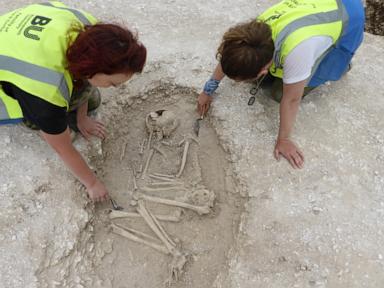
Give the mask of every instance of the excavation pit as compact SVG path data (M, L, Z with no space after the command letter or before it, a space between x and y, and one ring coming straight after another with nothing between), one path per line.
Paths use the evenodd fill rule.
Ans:
M128 212L137 213L136 207L132 206L138 192L153 197L176 200L199 206L209 202L209 213L200 215L196 211L146 201L146 207L152 214L167 217L181 217L180 222L168 221L160 221L161 225L180 251L186 255L188 259L180 279L172 283L172 287L211 287L218 274L227 269L227 255L234 242L244 201L236 191L236 182L225 152L221 147L217 136L209 121L209 117L202 121L198 138L193 131L193 125L198 116L196 109L196 93L190 88L161 85L139 96L133 101L127 97L124 101L124 90L118 101L120 105L108 107L110 100L104 107L112 117L106 121L110 132L108 139L102 144L103 159L96 159L95 163L114 200ZM163 287L169 278L172 257L143 244L134 242L112 232L110 227L111 223L150 235L155 238L148 239L162 245L161 241L156 240L156 235L141 217L109 219L107 213L100 212L95 222L95 243L111 243L112 248L97 265L96 272L106 285L113 287L138 287L153 288ZM155 120L166 128L162 131L154 129L147 122ZM184 168L182 164L187 141L189 145ZM159 111L163 111L163 115L155 115ZM147 144L150 137L152 144ZM165 115L167 119L159 119Z

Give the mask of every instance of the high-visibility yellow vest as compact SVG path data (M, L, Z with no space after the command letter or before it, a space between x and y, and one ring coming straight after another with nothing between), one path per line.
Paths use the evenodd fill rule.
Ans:
M72 28L95 24L97 20L91 15L80 10L69 8L60 2L53 1L47 3L30 5L0 16L0 81L10 82L26 92L60 107L68 107L73 88L73 80L66 67L66 52L71 39L75 39L77 32L68 33ZM5 94L0 85L0 120L23 118L22 112L17 100Z
M273 63L270 69L270 73L276 77L283 78L283 69L284 62L288 54L300 43L305 40L315 36L328 36L332 38L334 45L341 36L344 28L348 21L348 15L341 0L284 0L268 9L257 18L270 26L272 31L272 38L274 42L275 49L273 59Z

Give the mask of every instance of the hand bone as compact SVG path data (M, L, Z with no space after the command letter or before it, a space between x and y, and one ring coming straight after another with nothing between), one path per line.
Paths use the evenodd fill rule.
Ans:
M173 282L177 281L180 279L181 275L184 271L184 267L187 261L188 261L187 256L183 254L178 254L180 255L174 255L171 265L170 274L169 280L167 281L169 285Z

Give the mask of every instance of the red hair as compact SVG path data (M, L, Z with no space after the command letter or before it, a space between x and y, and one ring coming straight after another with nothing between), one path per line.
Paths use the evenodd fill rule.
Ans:
M144 45L140 43L135 35L127 29L115 24L96 24L91 26L86 26L84 30L79 33L77 37L68 49L66 53L67 61L67 68L70 72L75 80L81 80L89 78L98 73L110 74L122 73L126 74L131 73L140 73L143 69L146 59L146 49Z

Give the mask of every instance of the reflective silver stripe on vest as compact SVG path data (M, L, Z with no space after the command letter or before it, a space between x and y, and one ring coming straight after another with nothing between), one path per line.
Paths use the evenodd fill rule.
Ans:
M298 29L308 26L330 23L341 21L343 22L343 30L345 25L348 21L348 15L345 10L345 8L341 1L342 0L337 0L338 8L339 9L327 12L322 12L305 16L294 21L285 26L276 37L274 45L275 45L274 59L275 67L276 69L283 68L280 61L281 57L281 49L283 44L285 40L290 34ZM340 36L341 38L342 32Z
M38 5L41 5L53 7L59 9L66 10L72 12L78 19L81 22L85 25L92 25L92 23L88 20L84 14L77 10L65 7L59 7L55 6L51 3L47 3L49 2L45 3L41 3Z
M4 103L0 97L0 120L2 120L9 119L9 115L6 108Z
M349 22L349 15L345 6L342 1L343 0L336 0L336 1L338 5L338 10L340 14L340 20L341 18L343 23L342 27L342 31L340 35L339 40L341 39L341 38L347 30L347 29Z
M12 72L34 80L42 82L48 84L52 85L58 88L61 94L67 101L69 104L70 96L70 91L64 76L62 73L55 71L33 64L19 60L18 59L2 55L0 55L0 69Z

